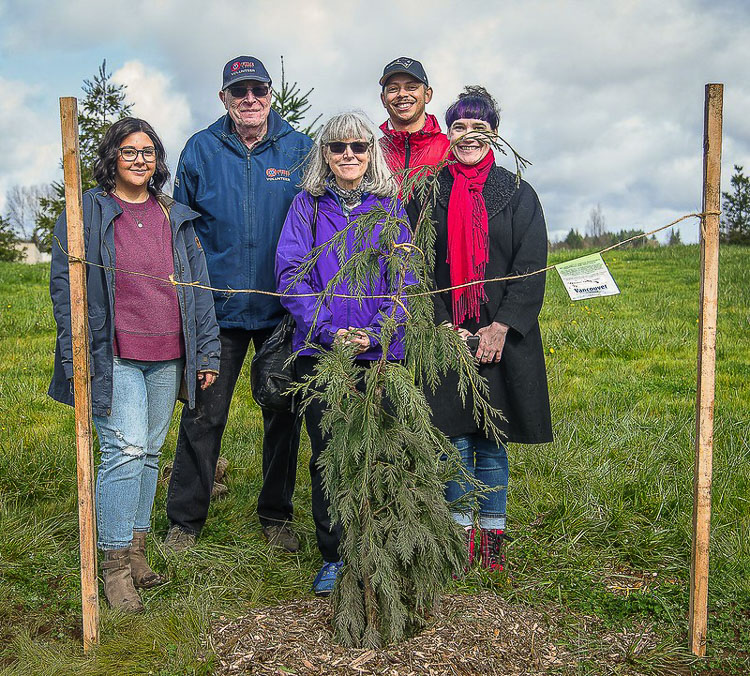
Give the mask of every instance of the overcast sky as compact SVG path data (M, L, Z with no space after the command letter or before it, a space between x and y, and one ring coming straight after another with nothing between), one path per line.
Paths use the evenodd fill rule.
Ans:
M284 55L287 77L315 90L310 97L315 113L329 114L353 108L364 110L378 125L386 116L379 100L378 80L385 62L403 54L423 61L435 93L428 110L443 122L443 113L465 84L482 84L494 94L503 109L500 132L533 164L524 175L540 194L552 239L560 239L572 226L584 230L591 208L600 203L609 229L634 228L653 229L683 214L700 210L701 196L704 84L711 82L725 83L722 189L727 190L734 163L750 168L750 4L744 0L518 0L381 2L216 0L156 0L123 2L0 0L0 213L4 213L5 191L13 185L27 185L60 179L59 96L81 96L81 80L92 77L104 57L117 82L125 84L135 114L151 122L165 142L173 169L186 138L224 113L217 96L224 62L240 54L260 57L276 81L280 80L280 56ZM697 222L689 221L681 226L683 241L697 241Z

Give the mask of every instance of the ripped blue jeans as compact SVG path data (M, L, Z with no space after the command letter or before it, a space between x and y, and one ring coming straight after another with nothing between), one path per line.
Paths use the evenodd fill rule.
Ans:
M150 362L115 358L113 369L113 393L110 416L92 416L100 443L101 457L96 480L96 505L99 548L104 550L125 548L131 544L133 530L148 532L157 482L159 455L169 428L183 370L184 359Z
M464 467L487 487L497 489L478 498L479 516L479 524L481 529L506 529L507 488L509 476L507 450L504 444L498 444L477 433L461 436L451 437L450 440L459 452ZM462 498L471 488L465 481L451 481L446 484L445 491L446 501L452 502ZM473 526L474 520L472 512L452 511L455 522L464 527Z

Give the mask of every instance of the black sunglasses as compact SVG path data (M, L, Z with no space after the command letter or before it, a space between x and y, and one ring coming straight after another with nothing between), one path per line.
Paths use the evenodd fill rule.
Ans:
M369 149L371 144L368 142L354 141L356 142L342 142L339 141L335 142L330 142L326 144L331 152L334 154L343 154L349 146L354 154L365 154Z
M245 98L248 91L251 91L255 98L262 98L267 96L270 90L269 85L264 84L250 87L244 86L231 86L227 88L233 98Z

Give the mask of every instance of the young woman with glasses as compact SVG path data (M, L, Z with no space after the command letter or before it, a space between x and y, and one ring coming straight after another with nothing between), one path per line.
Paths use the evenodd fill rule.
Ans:
M147 588L163 583L164 579L150 568L145 556L145 544L157 482L160 450L167 433L180 386L184 379L186 404L193 407L196 387L210 387L218 373L220 347L211 291L170 282L209 284L204 254L190 222L198 215L160 192L169 177L163 145L149 123L130 116L112 124L99 146L94 174L99 186L83 194L84 233L87 267L87 293L91 360L93 420L98 436L101 455L96 484L98 546L104 553L102 565L105 595L111 606L131 613L144 610L136 587ZM56 400L72 405L72 355L66 219L62 214L55 227L50 285L57 332L54 376L48 393Z

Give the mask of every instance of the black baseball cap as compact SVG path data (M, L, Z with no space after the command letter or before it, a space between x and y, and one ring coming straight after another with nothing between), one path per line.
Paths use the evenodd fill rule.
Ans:
M392 61L385 66L379 82L381 86L384 86L389 77L397 73L404 73L412 76L421 82L426 86L429 86L427 76L423 67L419 61L403 56Z
M239 56L229 61L224 67L223 72L223 80L222 91L228 87L239 81L248 80L255 80L261 82L271 83L271 79L263 63L258 59L252 56Z

